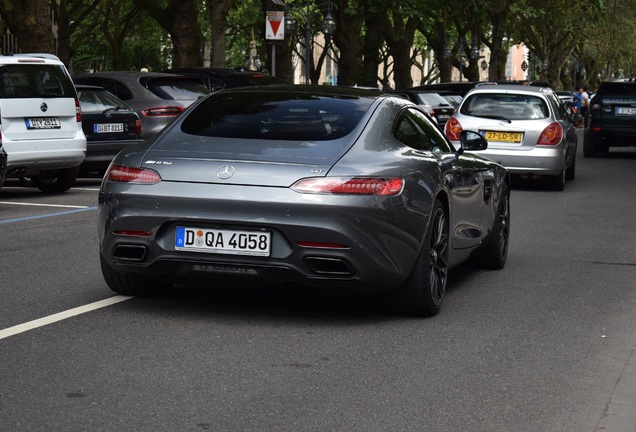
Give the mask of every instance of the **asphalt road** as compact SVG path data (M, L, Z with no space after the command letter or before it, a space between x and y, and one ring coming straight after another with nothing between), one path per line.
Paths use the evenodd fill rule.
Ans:
M86 181L63 195L47 196L34 190L8 186L0 189L0 431L567 431L596 431L616 410L632 408L611 402L630 379L626 371L636 345L636 230L633 218L636 207L636 149L613 150L608 157L577 160L577 178L562 192L545 191L540 184L515 182L512 192L512 236L508 263L504 270L454 269L442 313L433 319L415 319L394 315L371 297L324 290L308 292L300 288L214 286L178 291L166 297L153 299L116 296L105 285L99 269L95 213L98 183ZM636 394L636 377L631 387Z

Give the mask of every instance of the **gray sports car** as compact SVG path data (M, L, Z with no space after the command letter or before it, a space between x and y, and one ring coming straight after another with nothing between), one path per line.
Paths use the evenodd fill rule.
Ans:
M507 260L510 224L510 180L506 168L467 150L486 149L487 141L477 133L463 130L457 151L418 106L400 97L351 88L302 86L225 89L195 103L167 129L165 134L124 150L114 159L105 176L99 193L98 224L102 273L111 290L127 295L153 295L178 285L207 284L213 287L218 280L239 279L238 283L288 281L316 286L336 286L389 294L398 300L405 313L424 317L438 313L446 290L449 269L474 255L488 268L501 269Z

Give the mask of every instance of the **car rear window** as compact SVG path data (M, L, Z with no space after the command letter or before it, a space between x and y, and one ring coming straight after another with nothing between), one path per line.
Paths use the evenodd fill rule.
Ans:
M146 84L149 90L159 97L165 100L195 100L200 97L208 94L211 92L198 79L162 78L150 79Z
M465 115L478 117L495 118L502 117L511 120L531 120L548 118L550 114L547 102L543 98L531 95L502 93L503 94L483 93L476 93L467 97L460 109L460 113Z
M265 92L247 92L245 93L218 93L209 97L188 114L181 127L185 133L202 136L253 139L319 141L339 139L347 135L357 126L373 101L369 98L345 97L334 97L304 93L296 94Z
M78 91L78 95L82 112L87 113L101 113L107 109L114 109L131 110L128 106L120 100L108 92L99 90L84 90L80 88Z
M418 103L421 104L433 106L435 107L440 106L450 106L450 103L445 99L436 93L416 93L416 98L418 99Z
M6 64L0 66L0 98L6 99L19 98L66 97L76 98L76 93L73 84L70 78L67 74L63 66L59 65L43 64Z
M609 97L617 96L636 97L636 83L622 82L604 82L600 86L597 94L603 96L611 96Z

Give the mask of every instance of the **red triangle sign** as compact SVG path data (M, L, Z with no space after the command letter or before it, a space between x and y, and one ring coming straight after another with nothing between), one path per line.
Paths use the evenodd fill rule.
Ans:
M272 28L274 36L275 36L278 34L278 30L280 26L281 22L282 21L270 20L269 21L269 22Z

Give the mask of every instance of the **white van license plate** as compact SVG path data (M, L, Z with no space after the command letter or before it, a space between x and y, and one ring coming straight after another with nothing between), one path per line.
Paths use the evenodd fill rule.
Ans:
M53 129L60 128L61 126L58 118L25 118L26 125L27 129Z
M122 132L124 131L124 127L122 123L118 123L120 124L94 124L94 132L97 133L103 133Z
M271 248L271 233L264 231L250 231L228 230L211 229L180 226L176 228L175 245L175 250L224 254L260 256L269 256Z

